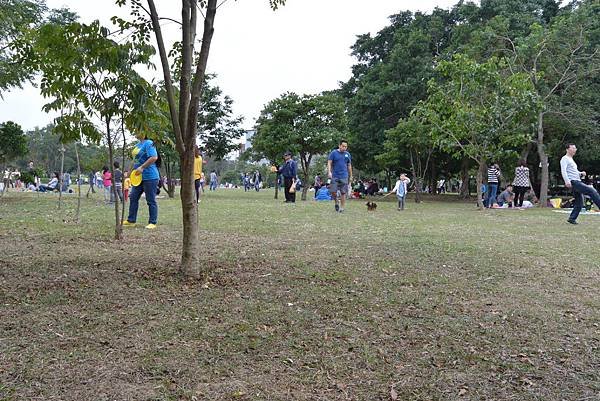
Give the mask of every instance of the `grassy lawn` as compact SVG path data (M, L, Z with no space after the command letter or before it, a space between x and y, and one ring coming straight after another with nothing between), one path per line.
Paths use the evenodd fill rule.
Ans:
M200 205L202 260L212 271L207 285L186 283L177 275L181 237L179 200L159 199L159 229L129 228L122 243L113 242L114 211L101 202L101 196L83 200L82 223L73 223L76 200L68 195L61 211L57 210L56 194L8 194L0 200L0 237L3 251L0 261L0 400L390 400L600 400L600 249L594 241L600 226L600 216L581 215L578 227L566 224L567 215L545 210L505 210L477 211L473 204L430 202L418 205L408 201L406 210L398 213L393 202L380 202L377 211L369 214L363 202L350 202L345 214L336 214L331 203L300 202L292 206L273 199L272 191L246 193L236 189L206 193ZM143 202L138 222L147 222L147 208Z

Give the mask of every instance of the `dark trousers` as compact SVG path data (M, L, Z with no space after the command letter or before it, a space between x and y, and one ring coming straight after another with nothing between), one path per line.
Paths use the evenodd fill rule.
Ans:
M196 179L195 182L195 189L196 199L197 201L201 198L200 197L201 179Z
M529 190L529 187L519 186L514 186L514 190L515 196L514 201L515 207L522 207L524 198L524 194Z
M293 177L284 177L284 191L286 202L290 202L295 203L296 196L295 192L291 193L290 194L290 189L292 185L293 181Z
M588 195L596 205L600 209L600 196L597 190L585 184L580 181L571 181L573 194L575 200L574 202L573 209L570 215L569 220L574 221L576 220L583 206L584 200L584 195Z

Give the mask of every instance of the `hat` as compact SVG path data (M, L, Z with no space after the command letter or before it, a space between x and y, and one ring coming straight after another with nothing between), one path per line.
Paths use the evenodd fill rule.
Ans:
M292 153L288 150L289 151L285 151L283 155L284 156L292 156Z

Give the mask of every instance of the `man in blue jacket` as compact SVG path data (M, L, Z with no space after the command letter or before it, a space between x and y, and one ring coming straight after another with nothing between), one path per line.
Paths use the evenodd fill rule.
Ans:
M290 193L290 189L297 175L297 164L292 158L292 154L290 151L286 151L283 156L285 161L283 165L278 169L278 174L282 175L284 179L284 185L285 203L295 203L295 192Z

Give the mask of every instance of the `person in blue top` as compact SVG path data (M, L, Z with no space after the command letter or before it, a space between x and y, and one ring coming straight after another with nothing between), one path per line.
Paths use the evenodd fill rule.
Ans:
M297 174L297 163L293 160L291 151L286 151L283 156L285 161L283 165L278 169L278 174L284 177L284 185L285 203L295 203L295 192L290 193L290 189L296 178Z
M351 156L349 152L347 152L348 144L344 139L339 142L339 147L331 152L328 158L328 176L331 180L330 191L335 202L335 210L338 212L343 212L345 208L346 195L348 192L348 183L352 181L352 171ZM340 196L338 200L337 192L340 191Z
M144 192L149 209L149 220L146 229L155 229L158 217L158 206L156 200L158 185L160 177L159 171L156 163L158 159L158 153L152 141L146 138L145 134L138 131L135 135L139 142L133 147L132 154L134 161L133 170L131 175L138 174L142 174L142 181L140 185L131 187L129 213L127 220L122 224L125 226L134 226L136 223L139 201L142 194Z
M331 194L329 190L328 186L324 185L320 187L316 193L315 200L318 201L328 201L332 200Z

